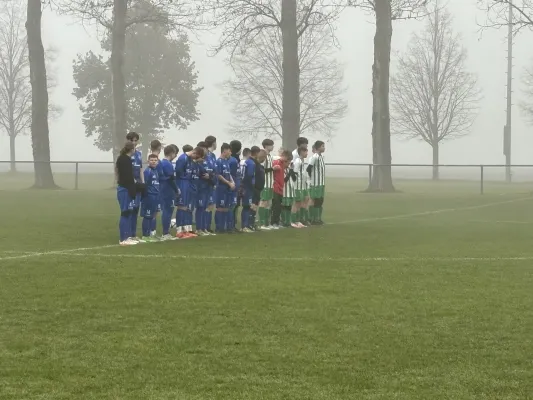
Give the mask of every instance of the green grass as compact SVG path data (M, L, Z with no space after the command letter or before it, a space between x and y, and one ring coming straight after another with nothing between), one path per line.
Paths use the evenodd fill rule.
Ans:
M525 186L498 189L484 197L449 183L428 191L427 183L398 182L404 193L392 195L362 195L352 181L337 181L329 187L324 216L329 225L319 228L212 237L123 248L113 245L118 242L116 194L111 190L51 191L2 191L0 197L0 399L388 399L533 399L533 318L532 273L533 205Z

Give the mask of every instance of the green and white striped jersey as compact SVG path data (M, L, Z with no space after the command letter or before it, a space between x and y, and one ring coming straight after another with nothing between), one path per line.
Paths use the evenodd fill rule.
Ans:
M311 174L310 186L325 186L325 162L323 156L320 154L316 153L312 155L309 161L309 165L313 166Z
M294 188L295 190L295 182L290 178L285 182L283 190L283 197L290 198L294 197L295 195ZM293 165L292 166L292 162L289 168L285 169L284 174L285 179L286 179L289 173L290 169L292 169Z
M304 159L298 157L293 160L293 169L297 176L297 179L294 185L296 190L306 190L308 187L308 174L306 170L307 165Z
M265 172L265 189L272 189L273 187L273 171L269 171L271 172ZM271 154L267 154L266 158L263 164L263 165L265 169L272 169L273 158Z

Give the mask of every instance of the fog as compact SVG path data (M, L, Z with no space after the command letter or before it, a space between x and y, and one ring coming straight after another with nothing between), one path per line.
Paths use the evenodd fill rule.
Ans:
M454 27L462 36L469 53L467 65L470 71L478 74L478 82L483 91L479 115L468 137L442 143L440 163L503 164L505 159L502 153L503 127L505 122L506 64L506 30L488 30L481 33L476 22L484 22L484 13L475 8L475 1L450 0L448 6L455 19ZM339 43L338 58L344 65L349 110L334 137L328 142L326 155L328 162L371 163L371 67L373 59L373 41L374 27L371 17L358 10L350 9L345 12L336 24ZM90 50L101 54L98 31L93 27L83 27L73 19L57 15L46 9L43 15L43 36L45 47L52 46L58 49L57 68L58 86L51 95L51 99L65 110L60 118L50 122L52 160L111 161L111 155L94 147L92 138L86 138L77 102L73 95L72 62L77 53L84 53ZM192 44L192 56L199 72L199 85L204 87L199 99L200 120L192 124L187 131L170 130L165 133L166 143L194 144L209 134L217 135L219 142L232 140L226 130L232 116L219 84L230 76L230 70L224 63L224 55L209 57L206 49L218 39L215 33L200 36L202 43ZM522 96L520 86L524 68L533 61L530 31L524 30L515 40L514 57L513 164L532 164L533 136L517 106ZM428 144L415 140L407 141L393 137L392 147L393 163L431 163L431 148ZM393 52L405 49L412 32L422 29L424 22L411 20L394 22ZM29 136L22 136L17 139L17 160L32 160ZM9 159L8 136L4 133L0 137L4 145L0 147L0 160ZM394 55L390 72L394 73Z

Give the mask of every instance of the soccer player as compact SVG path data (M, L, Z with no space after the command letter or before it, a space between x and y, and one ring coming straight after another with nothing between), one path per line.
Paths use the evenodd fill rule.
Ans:
M135 144L128 141L120 152L116 162L117 188L117 198L121 213L119 224L119 244L123 246L135 245L139 243L131 238L131 215L135 204L136 190L133 167L131 159L135 152Z
M143 217L142 226L142 240L149 242L158 241L151 235L152 227L152 223L156 216L158 209L160 206L160 180L157 166L159 161L158 155L154 154L151 154L148 159L148 167L144 171L145 191L141 203L141 216Z
M156 139L151 141L150 146L150 151L146 161L149 163L150 156L154 154L158 156L157 171L160 178L162 176L161 161L162 160L158 160L162 150L162 143ZM156 237L156 220L157 214L161 213L161 202L159 202L155 216L152 219L152 224L150 236L152 237Z
M250 214L255 183L255 163L254 159L260 151L259 147L253 146L251 149L250 157L245 160L242 169L242 178L241 182L242 194L241 227L243 233L250 233L254 231L250 229Z
M272 223L275 229L279 229L280 225L280 219L282 208L282 202L285 183L285 170L290 164L292 160L292 155L290 151L284 151L281 155L279 159L273 161L273 167L275 167L273 176L274 180L273 191L274 192L272 204Z
M230 207L233 216L230 218L228 231L233 232L236 230L237 218L237 209L239 205L238 193L240 189L240 182L241 178L240 167L240 157L242 145L240 141L236 140L230 141L231 152L231 156L229 160L230 171L235 185L235 188L233 192L233 198Z
M215 224L217 232L223 233L228 232L231 226L230 221L234 217L230 212L230 205L233 201L235 188L235 184L232 177L229 160L231 156L231 148L229 144L225 143L221 145L221 154L216 163L216 174L218 181L215 195L216 203Z
M212 235L207 230L209 225L208 220L210 216L207 210L211 198L213 197L212 190L214 183L215 166L212 165L208 151L208 146L206 142L198 142L197 147L203 148L206 155L199 164L200 172L200 178L198 181L195 216L196 232L198 236L205 236Z
M255 164L255 178L254 191L252 197L252 202L250 214L250 220L251 222L249 228L253 230L257 230L255 225L256 219L256 214L259 206L261 194L265 186L265 171L263 165L266 159L267 154L265 150L260 150L257 156L254 160Z
M163 234L161 238L163 240L170 240L174 239L170 234L170 229L173 212L178 201L179 191L175 179L175 169L171 162L176 158L178 147L174 145L167 145L164 150L164 158L161 162L160 189L160 194L162 210L162 220Z
M269 230L273 228L270 222L270 211L273 194L273 173L274 169L272 164L273 160L271 153L274 147L274 142L270 139L266 139L261 143L267 155L264 163L265 177L265 186L261 194L261 199L258 210L259 220L259 230Z
M310 214L311 224L316 225L323 225L322 216L322 209L324 200L325 188L325 162L322 154L325 152L325 143L322 141L316 141L314 145L314 154L310 159L307 167L307 171L310 178L310 186L309 191L312 202L312 206L310 206Z
M296 145L297 145L295 151L294 149L292 153L293 157L293 160L296 160L298 157L299 159L299 151L298 153L299 148L303 146L307 148L309 143L307 138L303 137L299 137L297 140Z
M308 175L306 169L306 160L308 153L307 145L299 145L301 146L297 149L298 157L293 159L293 169L296 176L295 187L294 205L292 211L291 219L293 224L296 224L299 229L307 226L306 203L308 196L308 188L307 181Z
M140 151L136 150L131 157L135 181L138 184L144 184L144 179L142 159L142 155ZM141 193L137 193L133 206L133 209L131 215L131 228L132 240L142 242L142 240L137 237L137 225L140 205L141 199ZM126 136L126 140L134 144L136 148L140 138L139 133L134 132L129 132Z
M216 137L210 135L203 141L207 144L208 148L206 159L209 166L208 172L210 173L212 180L213 184L210 188L208 199L208 204L205 217L206 217L205 229L207 233L213 235L214 233L211 227L213 218L213 214L215 207L215 199L214 197L216 192L215 190L218 183L216 176L214 174L216 167L217 158L215 152L217 149L217 141Z
M180 193L176 218L176 223L178 230L176 237L181 238L187 238L198 237L193 233L192 224L192 217L196 204L196 199L198 186L198 182L200 178L200 165L206 153L202 147L196 147L195 149L181 155L176 162L175 171Z
M293 217L291 213L294 206L294 184L296 180L296 175L293 169L292 156L291 152L291 162L285 163L286 167L284 170L284 182L282 202L282 213L281 217L284 227L288 227L301 228L295 222L295 220L293 224Z

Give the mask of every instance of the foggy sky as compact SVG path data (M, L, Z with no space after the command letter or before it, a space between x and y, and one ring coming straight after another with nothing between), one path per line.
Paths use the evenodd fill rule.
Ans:
M475 8L475 0L450 0L448 7L454 18L454 29L463 35L464 44L468 50L467 69L478 74L478 82L483 91L480 113L469 136L444 143L441 147L441 163L503 164L502 144L503 126L505 122L506 68L506 30L490 30L480 33L476 21L483 22L484 14ZM371 68L373 57L373 40L374 28L371 17L358 10L349 9L337 23L337 34L341 47L338 52L338 59L344 64L349 110L336 135L327 146L327 162L371 163ZM92 145L93 139L85 137L81 116L75 97L71 95L74 84L72 73L72 62L77 53L84 53L90 50L101 54L97 32L91 28L84 28L68 17L59 17L46 8L43 14L43 38L45 47L52 46L58 49L57 70L58 86L51 95L51 100L63 107L64 111L60 119L50 122L52 160L111 161L110 153L102 152ZM224 65L223 56L214 58L207 55L207 43L214 43L217 36L205 35L201 38L206 44L192 45L192 56L199 72L199 85L204 87L199 98L200 121L193 123L187 131L170 130L165 133L167 142L179 145L195 144L209 134L216 135L220 143L230 140L226 128L232 117L219 84L230 75L230 69ZM533 63L533 52L527 43L532 37L532 32L526 30L515 39L514 55L513 164L533 164L533 128L526 125L518 107L522 94L520 88L524 68ZM408 141L393 137L392 149L393 163L431 163L430 145L416 140ZM401 51L406 48L411 33L423 28L424 21L400 21L393 24L393 51ZM31 160L31 147L29 137L17 137L17 160ZM8 136L1 133L0 159L7 160L9 156ZM394 73L394 55L390 72Z

